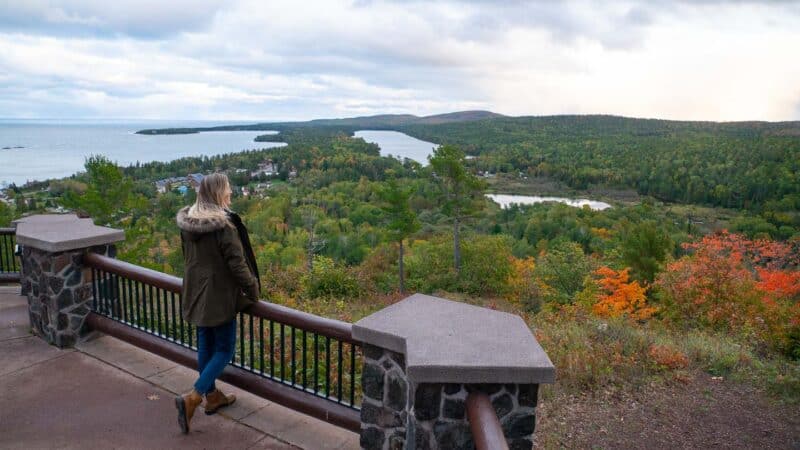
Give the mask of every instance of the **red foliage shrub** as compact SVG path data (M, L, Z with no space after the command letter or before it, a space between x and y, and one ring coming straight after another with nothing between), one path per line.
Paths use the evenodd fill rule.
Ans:
M648 353L649 358L660 368L672 370L688 368L689 361L686 355L681 351L670 346L654 344L650 346Z
M795 344L790 337L795 334L800 323L800 316L797 298L800 293L800 272L790 269L796 266L797 254L788 243L759 240L750 240L739 235L722 232L703 237L700 241L684 245L695 252L668 265L667 270L660 274L655 284L664 295L668 317L679 323L722 331L734 332L757 338L782 351L793 353Z

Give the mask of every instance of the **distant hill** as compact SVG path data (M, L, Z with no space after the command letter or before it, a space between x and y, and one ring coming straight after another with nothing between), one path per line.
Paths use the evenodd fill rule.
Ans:
M157 135L162 134L188 134L211 131L255 131L282 130L288 128L315 127L371 128L384 129L410 125L429 125L475 121L494 118L507 117L502 115L488 111L463 111L422 117L408 114L391 114L335 119L318 119L301 122L282 122L220 126L216 127L148 129L137 131L137 134Z

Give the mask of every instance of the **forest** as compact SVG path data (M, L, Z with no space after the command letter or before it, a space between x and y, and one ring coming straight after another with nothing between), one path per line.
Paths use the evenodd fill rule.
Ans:
M800 402L800 124L747 123L727 124L626 119L607 116L566 116L555 118L493 118L467 122L404 125L397 129L421 139L441 143L427 164L381 156L378 146L350 136L353 129L338 126L290 127L269 138L289 143L286 147L119 167L99 154L87 159L85 172L46 184L46 189L10 190L17 202L0 208L0 221L56 205L88 214L97 222L126 230L118 258L182 277L183 263L174 214L195 199L194 190L156 193L154 181L194 173L227 172L236 190L232 208L242 215L251 233L266 300L345 321L355 321L417 291L520 314L533 330L559 371L559 384L544 396L640 388L652 382L669 383L704 373L762 386L779 401ZM559 180L577 191L595 186L632 189L642 196L638 202L612 202L614 207L600 211L552 203L502 208L485 197L490 186L478 171L510 177L523 183L537 179ZM267 159L278 168L275 174L252 176L251 170ZM723 221L698 223L698 209L726 217Z

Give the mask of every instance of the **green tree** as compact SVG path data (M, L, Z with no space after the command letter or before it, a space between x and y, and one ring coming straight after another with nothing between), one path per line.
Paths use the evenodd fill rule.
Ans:
M622 251L624 263L632 269L634 277L641 281L652 283L666 258L672 252L673 244L665 230L659 228L654 221L645 221L631 227L624 238Z
M325 245L326 241L318 235L317 224L325 217L324 211L316 205L310 204L306 204L297 208L297 215L301 218L303 226L307 234L306 247L306 257L307 269L310 273L313 269L314 259L314 255L322 249Z
M5 227L9 226L10 222L13 220L14 216L12 209L4 202L0 201L0 227Z
M28 209L26 199L21 195L15 197L15 210L17 214L17 215L21 215L25 213Z
M451 218L453 223L454 264L456 275L460 277L461 265L460 236L460 227L464 220L481 209L485 203L484 193L486 189L486 183L468 171L465 166L465 153L457 147L450 145L441 145L428 158L436 179L440 187L442 196L442 212Z
M534 276L546 284L544 295L546 301L562 304L568 304L572 302L576 293L582 289L585 277L592 271L593 265L584 253L582 247L576 243L562 240L537 259L534 271Z
M395 178L390 178L378 192L381 199L384 203L382 207L388 221L386 227L389 233L390 239L398 244L399 260L399 289L401 293L405 292L404 263L404 250L403 241L412 234L418 231L420 227L420 223L415 212L411 208L409 202L412 193L412 189L407 187L405 188L401 187Z
M126 177L117 165L102 155L94 155L87 158L85 162L86 176L88 182L86 190L82 195L70 190L65 192L62 202L65 207L82 211L89 215L98 223L107 224L121 213L127 212L131 208L133 199L132 192L133 183L130 178Z

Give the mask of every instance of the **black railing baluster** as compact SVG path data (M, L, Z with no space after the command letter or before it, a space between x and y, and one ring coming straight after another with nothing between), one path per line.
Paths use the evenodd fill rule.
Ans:
M315 395L318 391L318 376L319 352L318 348L319 344L318 339L318 333L314 333L314 358L313 360L314 364L313 368L314 388Z
M16 272L20 271L19 265L19 261L15 254L15 249L16 241L15 236L8 236L9 245L8 246L9 257L11 258L11 271Z
M306 362L307 356L307 347L306 330L301 330L302 334L302 386L304 390L307 385L307 360Z
M93 305L92 309L96 312L98 311L98 284L97 277L98 279L97 269L92 268L92 279Z
M110 284L109 288L110 292L110 313L112 318L119 320L118 307L119 300L117 284L117 275L113 273L110 273Z
M105 272L102 270L98 270L97 276L98 292L98 306L97 313L105 315L105 291L106 287L105 276Z
M338 374L337 391L337 401L341 404L343 393L343 356L342 347L343 343L339 340L337 345L338 355L338 369L337 376Z
M285 357L284 359L285 353L285 326L282 322L280 325L280 378L281 382L285 382Z
M249 354L250 370L254 370L255 367L254 362L254 340L255 340L253 316L248 314L249 320L249 333L250 355Z
M153 286L148 284L148 291L147 302L149 306L148 319L148 326L149 330L147 331L153 332L154 325L153 322L154 311L153 308Z
M137 325L140 329L144 328L144 312L145 308L143 304L144 294L144 287L139 281L135 285L135 293L137 313Z
M350 359L350 406L354 406L355 394L355 377L356 379L355 370L355 359L356 353L355 344L350 343L350 349L351 347Z
M171 308L172 318L170 325L171 333L173 341L182 342L182 334L180 340L176 339L176 334L178 330L178 326L176 322L176 310L175 293L170 291L170 304Z
M7 239L8 235L2 234L2 242L0 245L0 273L5 272L11 272L12 270L11 264L7 260L7 250L9 246Z
M264 373L264 364L265 366L264 349L265 344L264 341L264 326L263 317L259 317L259 338L260 346L259 344L260 352L260 373L263 377Z
M292 326L290 329L291 331L291 338L290 336L291 342L291 382L294 386L296 377L295 375L296 371L295 350L295 327Z
M156 290L157 319L158 321L158 333L162 336L166 336L166 331L165 329L167 320L166 313L165 303L164 301L166 296L165 293L162 289L158 288Z
M118 320L122 320L123 316L123 312L122 311L124 303L123 304L124 300L122 295L121 282L119 275L114 274L114 292L116 301L115 304L115 318Z
M169 320L167 313L166 302L166 292L162 289L157 287L156 292L156 302L158 314L158 332L160 337L167 338L167 327Z
M111 292L111 280L112 274L104 271L104 297L105 301L104 310L104 315L109 316L113 316Z
M128 304L127 292L126 287L128 282L128 278L121 278L119 283L121 303L121 316L123 322L128 322L127 306Z
M3 271L10 272L16 271L16 261L13 254L14 242L14 238L10 235L3 235L4 241L4 260Z
M3 255L4 253L3 270L1 271L9 272L15 272L15 259L13 253L14 241L11 235L3 235L3 244L4 248Z
M326 376L325 385L325 390L326 398L330 396L330 375L331 357L330 353L331 345L331 338L326 336L325 340L326 350L326 366L325 364L326 371L325 378Z
M239 364L243 367L245 364L245 358L244 353L245 349L244 342L244 318L243 313L239 313L238 317L239 323L239 341L240 357Z
M180 334L180 343L184 346L186 343L186 339L184 331L184 321L182 311L183 313L182 306L182 299L180 296L177 303L178 307L178 322ZM176 293L172 293L174 299Z
M107 272L106 275L106 315L113 318L113 292L112 288L113 284L113 274Z
M133 324L133 311L132 313L133 300L131 286L133 281L127 278L124 278L124 286L126 298L127 299L126 306L126 315L128 324Z
M165 338L175 340L174 329L175 316L174 312L174 308L171 301L170 291L164 289L163 293L163 297L165 316Z
M274 363L274 333L275 335L274 326L274 321L270 319L269 323L270 327L270 332L269 336L270 344L269 346L270 350L269 352L270 356L270 375L273 379L275 374L274 368L275 370Z
M134 282L128 278L123 278L123 283L125 294L126 302L126 306L125 315L127 318L127 323L132 325L133 321L133 315L132 310L133 300L132 296L131 285Z
M0 272L12 272L14 268L13 265L13 257L9 259L9 249L13 249L13 244L11 240L9 235L3 235L3 250L0 257L2 258Z
M11 240L9 235L2 235L3 240L2 245L2 252L0 252L0 272L14 272L13 246L13 241Z

